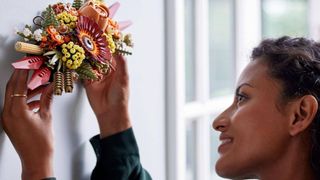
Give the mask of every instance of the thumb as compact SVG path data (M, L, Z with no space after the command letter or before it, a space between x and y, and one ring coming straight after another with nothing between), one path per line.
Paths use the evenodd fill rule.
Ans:
M81 80L84 87L85 88L86 88L92 84L92 81L88 79L85 79Z
M40 98L40 108L39 110L40 116L45 118L50 116L51 114L51 107L53 96L54 86L52 82L51 84L47 86L45 90L43 92Z
M121 55L117 55L115 56L116 66L116 73L121 74L121 76L128 76L128 69L126 59Z

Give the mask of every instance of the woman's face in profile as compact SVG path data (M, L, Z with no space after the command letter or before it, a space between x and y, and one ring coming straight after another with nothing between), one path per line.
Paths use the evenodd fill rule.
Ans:
M220 140L221 144L218 149L220 156L216 164L216 171L220 176L228 178L235 178L256 177L260 174L273 168L276 163L285 153L286 146L290 137L288 132L289 124L289 119L285 114L284 110L280 108L279 103L281 88L280 84L269 76L267 71L269 67L261 60L256 60L249 63L242 73L238 81L234 100L231 106L222 113L213 121L213 128L221 132Z

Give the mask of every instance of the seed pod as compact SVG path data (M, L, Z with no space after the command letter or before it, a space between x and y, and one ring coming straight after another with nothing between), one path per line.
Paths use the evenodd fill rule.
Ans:
M54 94L57 95L62 95L63 89L63 74L59 71L55 73L54 76Z
M64 86L66 94L67 93L71 93L73 90L73 81L72 72L71 70L67 68L64 73L64 81L65 79L64 83L65 82Z
M43 54L43 50L40 46L28 43L21 42L17 42L15 45L15 49L16 51L25 53L39 55Z

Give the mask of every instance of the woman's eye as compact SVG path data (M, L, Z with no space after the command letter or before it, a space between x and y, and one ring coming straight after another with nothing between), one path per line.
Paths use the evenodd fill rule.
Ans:
M247 97L244 95L240 94L236 94L236 100L238 104L241 103L246 100Z

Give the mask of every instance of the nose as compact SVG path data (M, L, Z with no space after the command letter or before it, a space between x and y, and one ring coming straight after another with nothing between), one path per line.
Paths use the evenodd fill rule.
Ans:
M225 111L215 118L212 124L213 129L217 131L224 132L228 129L230 121L230 119L228 115L227 114L227 110Z

